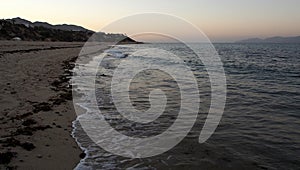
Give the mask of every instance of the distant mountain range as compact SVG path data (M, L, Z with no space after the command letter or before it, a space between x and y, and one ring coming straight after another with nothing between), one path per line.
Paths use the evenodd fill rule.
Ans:
M277 37L272 37L264 39L256 38L247 39L235 42L238 43L300 43L300 36L290 37L285 37L275 36Z
M92 31L80 26L64 24L54 25L44 22L36 21L38 22L32 22L18 17L16 18L8 19L4 19L0 20L0 40L10 40L14 39L30 41L62 41L71 42L75 41L84 42L86 41L93 35L94 40L108 42L116 42L135 43L139 43L123 34L112 34L101 32L97 32Z
M93 31L86 29L80 26L74 25L62 24L56 25L52 25L46 22L39 22L41 21L32 22L25 19L23 19L19 17L15 18L9 19L6 20L9 21L15 24L22 24L26 26L27 27L42 27L52 29L56 29L68 31L89 31L93 32Z

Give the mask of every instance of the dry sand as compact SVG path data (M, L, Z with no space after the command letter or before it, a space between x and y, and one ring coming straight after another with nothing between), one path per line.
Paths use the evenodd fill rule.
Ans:
M0 108L1 112L0 119L0 169L10 168L25 169L72 169L80 162L80 156L84 156L82 152L74 140L71 136L72 126L72 122L76 117L72 102L72 94L68 82L69 70L73 67L70 63L74 62L79 53L83 43L42 42L32 42L0 41L0 72L1 76L0 87Z

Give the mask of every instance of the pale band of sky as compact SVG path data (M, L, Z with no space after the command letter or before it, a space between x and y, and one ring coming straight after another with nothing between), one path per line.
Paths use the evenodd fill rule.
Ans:
M61 24L66 23L79 25L92 30L98 31L106 25L122 17L138 13L149 12L161 12L181 17L192 23L201 29L211 40L220 42L233 41L246 38L258 37L262 38L274 36L295 36L300 35L300 0L186 0L112 0L64 0L54 1L22 0L2 0L0 8L0 17L5 19L8 18L19 17L33 21L44 21L53 24ZM132 27L138 28L143 23L135 23ZM126 33L128 30L120 28L120 32Z

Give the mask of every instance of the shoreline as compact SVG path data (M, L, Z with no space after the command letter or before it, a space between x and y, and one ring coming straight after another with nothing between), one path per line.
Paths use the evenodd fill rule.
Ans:
M72 100L72 89L68 82L70 78L74 64L84 43L54 42L32 42L0 41L1 79L1 97L0 104L1 108L0 127L1 136L0 141L0 169L4 168L13 169L73 169L84 156L83 152L78 145L72 135L73 128L72 123L76 118Z

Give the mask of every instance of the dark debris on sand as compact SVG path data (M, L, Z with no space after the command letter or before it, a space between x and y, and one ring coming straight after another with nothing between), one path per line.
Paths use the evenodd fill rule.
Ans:
M31 112L27 112L27 113L20 115L15 116L17 117L12 117L11 120L13 119L20 120L30 116L34 114Z
M29 119L23 121L22 125L24 126L28 126L33 125L38 123L33 119L29 118Z
M41 111L48 111L52 110L51 105L50 104L45 102L41 102L41 103L34 104L33 107L34 107L33 112L36 113L40 112Z
M0 164L9 164L12 158L15 157L16 153L8 151L9 152L0 153Z
M2 146L7 147L15 147L19 146L28 151L30 151L34 149L35 147L36 146L32 143L27 141L23 143L22 143L18 140L13 137L9 137L11 138L7 138L6 140L0 141L0 144L1 142Z
M82 159L84 159L86 156L87 155L83 152L78 156Z
M29 151L33 150L35 147L36 146L32 143L28 142L23 142L25 143L20 144L21 147L26 150Z
M50 88L58 93L47 101L42 102L26 101L33 107L31 111L23 113L18 113L17 115L5 118L0 117L3 124L8 121L12 121L16 123L17 128L5 135L1 135L0 141L0 145L7 148L16 147L20 147L25 150L30 151L36 148L35 144L28 141L22 141L18 140L18 136L22 135L23 136L31 136L37 131L43 131L47 129L52 128L50 125L41 125L35 120L31 116L38 113L43 112L48 112L53 110L53 107L60 105L72 99L72 87L69 83L72 75L72 70L75 66L75 62L77 58L77 56L63 62L62 66L63 66L64 71L63 75L59 77L51 83L52 88ZM9 152L0 152L0 164L4 165L5 169L14 169L18 167L14 167L8 166L12 159L17 156L17 153L12 152L8 151ZM86 154L82 153L80 157L84 158ZM57 125L58 128L61 128L61 126ZM62 115L61 114L57 112L58 115ZM0 169L2 168L0 165Z
M64 74L58 78L59 79L53 81L51 84L53 86L52 90L56 91L60 91L60 94L57 96L51 99L50 99L53 103L53 105L58 105L68 100L72 100L72 87L69 82L73 74L71 70L75 67L75 62L78 57L76 56L77 57L72 57L71 59L64 61L62 65L64 70Z
M30 127L19 128L16 130L17 131L13 133L13 136L24 135L28 136L32 136L34 134L32 133L39 130L43 130L42 131L46 129L53 128L49 125L40 125L36 126Z

